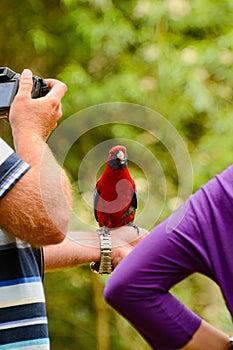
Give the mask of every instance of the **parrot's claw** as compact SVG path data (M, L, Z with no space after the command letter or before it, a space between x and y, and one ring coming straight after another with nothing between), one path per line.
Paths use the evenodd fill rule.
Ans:
M136 229L137 231L138 236L139 234L139 228L135 223L131 222L130 223L129 221L128 226L130 226Z
M104 235L109 233L109 228L106 226L101 226L103 227L99 227L97 230L97 232L99 232L103 234Z

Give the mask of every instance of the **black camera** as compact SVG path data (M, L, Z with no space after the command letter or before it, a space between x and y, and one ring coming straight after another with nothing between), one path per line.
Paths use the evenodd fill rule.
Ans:
M0 67L0 116L6 116L9 114L9 110L12 102L18 90L20 75L7 67ZM38 98L46 95L49 91L48 85L45 80L37 76L33 76L33 85L31 94L32 98Z

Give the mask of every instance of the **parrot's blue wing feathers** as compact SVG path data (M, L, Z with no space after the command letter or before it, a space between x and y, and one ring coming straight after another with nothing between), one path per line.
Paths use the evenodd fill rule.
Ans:
M138 197L138 195L137 190L133 193L132 202L132 206L136 209L137 209Z
M94 190L93 197L94 213L96 221L99 222L98 220L97 209L97 205L100 195L96 188Z

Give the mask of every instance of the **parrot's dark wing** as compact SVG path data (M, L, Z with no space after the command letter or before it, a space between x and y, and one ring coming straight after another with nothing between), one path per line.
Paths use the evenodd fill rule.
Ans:
M96 188L95 187L93 197L94 213L96 221L99 222L97 212L97 206L100 195Z
M133 193L132 202L132 206L136 209L137 209L138 197L137 190Z

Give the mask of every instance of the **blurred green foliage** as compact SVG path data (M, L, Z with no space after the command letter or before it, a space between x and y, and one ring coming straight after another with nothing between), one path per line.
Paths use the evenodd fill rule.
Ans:
M103 103L120 101L142 105L159 112L176 128L187 146L192 162L194 174L193 190L195 190L232 162L231 152L233 145L232 101L233 91L233 2L229 0L116 0L20 0L1 0L0 8L2 14L0 47L1 55L1 66L7 66L19 72L25 67L31 68L34 74L45 77L56 77L67 83L68 90L63 103L64 119L82 109ZM67 271L47 274L45 281L52 349L61 349L136 350L147 349L146 345L127 322L110 310L101 298L105 280L92 275L87 267L78 267ZM176 196L177 176L174 165L163 145L141 130L125 125L107 125L87 132L74 144L65 161L65 166L73 183L77 181L77 168L88 151L97 144L109 139L128 137L144 143L147 148L157 155L166 176L167 186L167 199L163 214L165 218L171 211L171 200ZM217 289L209 282L199 276L194 276L174 288L174 292L197 312L216 325L228 331L230 326L229 317ZM10 129L7 124L1 123L0 135L11 143ZM143 176L132 163L132 170L136 181ZM84 206L81 211L84 215L87 210ZM101 335L101 328L107 333Z

